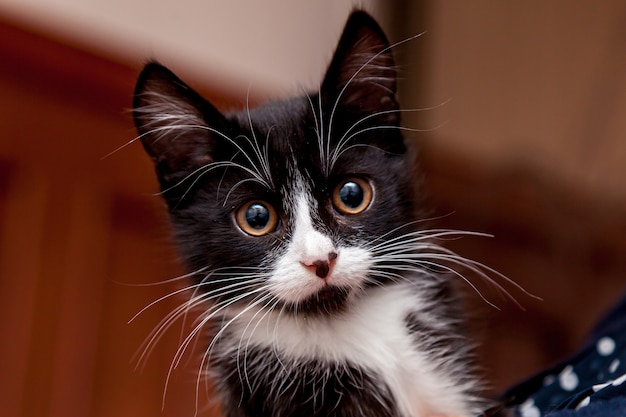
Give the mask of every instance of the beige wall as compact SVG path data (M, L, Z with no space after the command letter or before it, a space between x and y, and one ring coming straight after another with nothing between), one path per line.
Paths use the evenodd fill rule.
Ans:
M425 35L397 51L402 60L401 75L408 88L403 97L411 107L428 107L447 102L435 111L423 113L414 128L427 129L444 124L426 136L434 137L434 143L491 164L529 165L609 198L625 201L626 155L626 118L621 114L626 106L626 57L623 46L626 6L619 0L598 2L542 1L430 1L324 0L312 1L268 0L261 2L241 0L226 1L210 0L143 1L135 0L5 0L0 3L0 12L44 30L137 63L151 56L163 61L184 77L241 94L250 89L254 97L293 93L301 87L313 87L319 82L346 17L355 3L373 11L391 32L392 40L426 31Z
M596 2L573 2L565 0L497 1L480 0L476 1L436 1L420 2L422 10L403 14L411 16L404 27L427 33L411 44L414 53L408 52L406 77L411 83L411 94L404 99L414 106L432 106L451 100L437 110L425 113L418 127L429 128L445 123L429 135L437 146L464 153L486 164L514 167L521 165L598 197L626 201L626 3L619 0ZM410 68L421 68L422 77L412 77Z
M236 0L229 1L207 0L144 1L134 0L4 0L0 4L0 13L17 19L76 42L86 43L89 49L98 48L132 61L155 57L174 67L176 71L210 84L218 84L229 89L245 92L249 85L257 96L261 95L292 92L303 86L310 87L318 84L349 11L356 5L361 5L377 14L381 12L375 5L376 0L318 0L314 1L266 0L262 1Z

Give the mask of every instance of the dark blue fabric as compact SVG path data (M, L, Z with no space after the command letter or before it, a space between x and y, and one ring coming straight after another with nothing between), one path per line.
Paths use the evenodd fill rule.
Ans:
M618 417L626 416L626 297L596 326L587 344L577 354L563 362L537 375L509 390L504 396L510 403L515 404L515 412L520 417Z
M592 404L588 406L577 409L567 409L550 413L548 417L621 417L626 416L626 398L622 397L618 397L605 401Z

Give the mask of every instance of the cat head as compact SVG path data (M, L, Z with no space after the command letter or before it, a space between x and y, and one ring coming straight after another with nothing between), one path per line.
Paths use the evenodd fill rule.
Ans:
M154 162L163 197L168 205L173 228L182 256L207 298L223 305L255 304L314 314L342 309L370 288L398 278L401 271L389 271L379 249L410 228L416 209L411 161L401 133L395 69L390 45L377 23L364 12L354 12L349 19L318 92L286 100L269 102L257 108L229 113L220 112L166 68L156 63L147 64L139 78L134 98L134 118L143 146Z

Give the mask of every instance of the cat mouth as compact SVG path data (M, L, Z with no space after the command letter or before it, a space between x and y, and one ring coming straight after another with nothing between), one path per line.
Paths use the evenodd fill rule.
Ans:
M350 291L348 288L334 285L326 285L307 298L301 301L292 303L286 308L293 313L309 315L330 315L339 313L345 310L348 303L348 299L350 295Z

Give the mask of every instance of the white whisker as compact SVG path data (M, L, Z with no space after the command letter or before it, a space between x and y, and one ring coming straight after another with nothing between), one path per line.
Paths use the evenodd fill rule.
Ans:
M135 140L140 139L149 135L158 135L162 137L165 133L172 131L178 131L179 137L186 131L194 129L201 129L217 135L228 142L243 155L250 167L246 167L240 164L228 161L217 162L208 164L197 169L178 183L170 188L178 186L190 177L204 169L215 167L229 166L238 168L243 170L251 175L268 188L270 188L272 182L270 176L264 176L259 170L255 161L242 147L237 140L230 137L218 130L205 125L187 124L175 124L177 125L159 126L141 134ZM238 137L244 138L252 146L256 158L260 163L263 159L256 143L243 135ZM161 139L158 137L154 142L158 142Z
M328 174L327 165L327 158L325 152L326 149L324 144L322 114L321 98L321 94L318 94L320 118L318 119L317 113L311 97L309 93L304 89L302 89L305 96L311 108L311 112L313 116L314 120L314 128L316 135L319 151L319 156L320 160L321 168L324 173Z
M371 113L365 116L353 123L351 127L346 130L346 131L337 143L337 148L341 148L346 140L346 138L357 126L370 119L378 117L389 114L404 113L410 113L427 111L431 111L443 106L447 104L449 100L448 100L438 105L429 107L413 109L395 109ZM420 132L423 130L418 130L416 131Z
M346 144L350 142L350 140L359 135L374 130L395 130L415 132L429 132L440 128L446 123L443 123L433 128L425 129L410 128L402 126L392 125L386 125L374 126L362 129L351 134L350 136L342 138L340 143L335 148L331 156L330 163L331 169L342 154L348 150L360 147L372 147L376 148L375 146L368 144L354 144L346 147ZM383 152L387 152L379 148Z
M196 382L196 414L199 409L199 388L202 377L203 371L208 363L210 362L211 353L214 346L217 341L228 328L228 327L242 316L255 307L266 300L271 295L267 293L261 293L262 297L256 299L249 303L236 314L226 322L221 325L219 331L214 336L211 342L202 357ZM263 291L263 288L244 294L246 296L241 299L250 297L249 296ZM214 317L214 313L203 320L203 325L210 321ZM236 299L230 300L229 304L222 308L225 308L234 304Z
M240 351L243 339L247 333L248 337L245 347L243 357L243 366L236 366L239 370L243 367L243 380L240 373L240 379L243 385L244 379L250 389L252 390L252 386L249 379L247 369L247 364L248 348L252 337L263 320L272 312L277 304L278 306L279 300L274 296L269 293L265 299L274 300L274 303L270 306L266 302L266 308L259 309L250 319L242 332L237 350L237 364L240 365ZM248 331L250 326L260 312L264 314L256 322L256 323L250 332Z
M162 281L146 283L127 283L116 281L113 282L130 287L152 287L160 285L168 284L176 282L185 280L198 274L208 269L208 267L202 267L195 271L190 272L171 278L166 279ZM131 319L129 323L133 320Z
M249 125L253 138L253 140L248 139L248 141L253 150L258 162L260 163L264 170L268 188L274 188L269 186L273 184L273 180L269 170L268 162L263 158L264 152L262 152L259 146L259 142L256 136L254 127L252 121L250 110L249 99L250 88L248 88L246 99L246 112ZM269 129L267 134L266 141L268 140L271 129ZM253 166L256 164L252 164Z
M393 237L393 233L400 231L403 227L399 227L381 237L370 242L367 248L375 254L377 274L390 274L385 271L396 271L409 272L417 268L432 275L437 271L445 271L459 277L464 281L489 305L497 308L494 303L488 300L477 287L463 274L457 270L454 266L466 269L492 286L500 293L522 308L519 302L499 283L493 277L497 277L530 297L537 298L511 279L491 268L479 262L462 256L449 249L433 242L437 240L457 239L466 236L491 237L487 234L476 232L445 229L429 229L409 231ZM400 274L391 273L393 277L398 278Z
M388 46L372 56L354 72L342 88L339 93L332 108L328 124L327 142L330 142L334 118L337 109L343 95L349 86L364 69L370 65L376 59L382 55L389 52L392 49L406 43L421 37L423 33L412 36ZM389 68L385 67L383 68L386 70Z
M186 317L187 313L215 298L219 296L221 297L236 293L242 290L256 287L260 280L248 279L244 281L226 286L219 289L193 296L170 312L164 317L148 336L144 342L142 352L137 361L138 365L145 362L158 342L165 334L169 328L180 319ZM170 297L195 288L197 290L202 284L197 284L167 295L153 302L142 310L142 312L148 308ZM219 303L208 308L205 312L212 312L221 305ZM244 276L242 280L247 279Z

